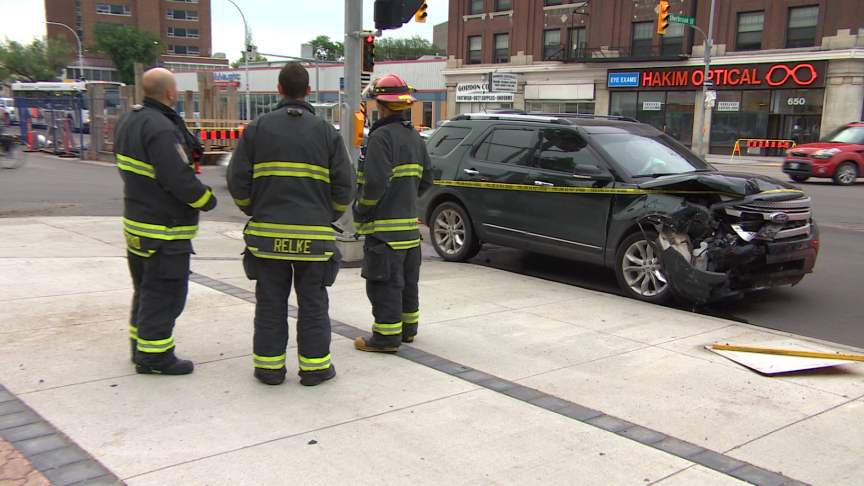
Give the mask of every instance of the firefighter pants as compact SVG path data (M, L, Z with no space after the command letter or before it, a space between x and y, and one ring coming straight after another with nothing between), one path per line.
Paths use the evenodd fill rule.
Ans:
M298 362L300 371L318 371L330 368L331 364L330 350L331 332L329 314L329 301L327 289L335 280L339 263L338 253L326 262L306 262L258 258L248 254L243 258L248 278L257 280L253 351L253 363L256 368L281 369L286 366L286 350L289 337L288 319L288 299L293 285L297 293L298 311L297 326Z
M416 335L419 321L419 291L418 286L421 261L421 251L420 246L406 250L394 250L386 243L368 236L364 246L364 258L362 275L366 280L366 292L371 303L374 320L371 345L378 346L399 346L403 337L412 337Z
M188 291L188 281L190 269L190 253L164 254L161 250L147 258L128 253L128 263L134 287L130 325L130 337L138 342L134 360L140 364L157 366L174 359L174 345L173 330L176 320L184 309Z

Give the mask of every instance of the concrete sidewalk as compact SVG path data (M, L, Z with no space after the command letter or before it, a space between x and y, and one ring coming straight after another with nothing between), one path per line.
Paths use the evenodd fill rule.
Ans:
M333 356L340 376L316 388L302 388L293 376L281 387L264 387L251 377L252 285L242 274L240 224L205 222L197 239L189 301L175 331L179 353L197 362L196 373L186 377L137 376L128 361L127 318L130 293L119 218L0 219L0 384L0 434L54 484L225 484L289 484L308 482L343 484L708 484L860 484L864 475L864 367L855 364L809 374L770 378L757 375L701 348L715 341L825 349L845 348L487 268L426 259L421 280L421 334L396 357L355 352L350 339L371 326L370 310L358 269L344 269L331 292L331 315L334 320Z
M759 156L733 156L717 155L711 154L706 157L706 159L709 163L722 165L726 164L745 165L763 166L772 167L781 167L785 157Z

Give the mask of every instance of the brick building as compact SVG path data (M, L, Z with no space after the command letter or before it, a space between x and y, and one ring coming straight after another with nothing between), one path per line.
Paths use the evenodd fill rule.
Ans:
M172 70L183 71L224 68L229 64L226 59L212 57L210 0L45 0L46 21L63 23L74 29L81 39L84 50L84 77L89 80L115 80L111 61L93 52L92 47L94 43L93 33L95 26L101 23L129 25L140 30L157 33L164 48L159 60L160 64ZM61 26L47 25L47 37L62 37L73 46L77 44L71 32ZM78 78L76 57L75 69L69 66L67 78Z
M656 0L450 0L448 39L448 66L444 73L448 91L448 113L458 113L497 108L512 108L551 112L575 112L631 116L665 130L688 146L692 143L694 123L701 114L702 95L703 37L695 29L672 23L664 37L656 35ZM713 152L728 152L738 137L795 139L800 142L812 141L845 122L861 119L864 108L864 0L721 0L716 2L713 55L710 78L717 87L718 99L711 120L711 147ZM708 31L710 0L670 0L672 13L696 18L696 25ZM506 73L516 87L494 92L491 74Z

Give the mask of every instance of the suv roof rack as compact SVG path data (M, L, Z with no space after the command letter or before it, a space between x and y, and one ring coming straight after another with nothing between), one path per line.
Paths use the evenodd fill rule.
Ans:
M513 110L506 109L486 112L459 114L451 120L501 120L524 121L532 121L562 124L571 124L571 119L601 119L639 123L638 120L629 117L613 115L599 115L566 113L525 112L521 110Z
M599 119L605 119L618 121L637 122L639 121L631 117L616 115L603 115L587 114L565 113L528 112L524 114L531 115L548 116L552 117L565 118Z

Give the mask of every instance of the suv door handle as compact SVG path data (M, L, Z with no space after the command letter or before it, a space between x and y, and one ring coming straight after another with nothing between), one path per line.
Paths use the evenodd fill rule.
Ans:
M478 170L474 169L464 169L464 171L463 171L466 175L473 176L479 176L480 174L480 172Z
M535 186L555 186L555 184L543 181L535 180L534 183Z

